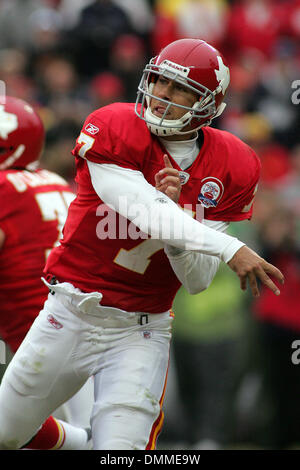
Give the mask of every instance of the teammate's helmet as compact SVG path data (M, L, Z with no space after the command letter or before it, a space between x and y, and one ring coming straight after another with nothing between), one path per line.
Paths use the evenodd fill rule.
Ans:
M20 99L8 96L2 96L0 99L0 170L4 170L10 168L25 168L34 162L38 162L43 147L45 136L44 126L39 116L28 103Z
M191 125L192 129L196 130L211 123L212 119L220 115L226 106L223 101L230 79L229 69L221 53L203 40L195 39L181 39L171 43L162 50L159 55L154 58L146 65L139 85L135 109L138 116L146 122L150 131L157 135L164 136L192 132L182 130L186 125ZM169 109L174 103L153 95L153 87L159 75L183 84L199 96L193 107L180 106L187 111L179 120L169 120L165 119ZM162 117L157 117L151 112L150 105L151 97L163 102L166 109Z

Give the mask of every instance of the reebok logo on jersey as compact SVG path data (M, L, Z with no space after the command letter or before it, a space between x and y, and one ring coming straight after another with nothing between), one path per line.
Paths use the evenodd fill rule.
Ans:
M85 131L93 135L95 135L99 132L99 128L96 126L90 123L89 122L85 128Z
M51 314L50 313L47 317L47 319L52 326L57 329L59 329L63 328L63 325L55 319L53 315Z

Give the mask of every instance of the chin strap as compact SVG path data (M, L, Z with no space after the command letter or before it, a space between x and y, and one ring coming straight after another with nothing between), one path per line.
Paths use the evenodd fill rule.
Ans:
M144 114L145 121L150 132L158 136L163 137L171 135L184 135L188 134L192 131L182 131L181 129L190 123L193 118L193 114L190 110L179 119L175 120L162 119L154 115L151 110L150 105L151 98L147 93L145 97L147 105ZM208 119L200 125L192 130L197 131L202 127L210 125L213 119L221 115L226 107L226 103L221 103L212 118ZM212 94L202 100L198 101L193 105L193 109L198 111L202 108L208 105L210 100L212 100ZM150 83L148 89L151 96L153 92L154 83ZM220 84L219 86L213 93L214 96L223 90Z
M226 103L221 103L217 110L217 112L214 116L214 118L218 117L222 114L225 109L227 105Z
M150 131L156 135L163 137L165 136L185 133L190 133L191 131L186 132L182 132L180 129L186 125L183 121L188 120L191 115L190 111L180 118L182 119L176 120L170 120L164 119L163 122L166 125L162 125L161 118L154 115L151 111L150 107L147 107L145 111L145 115L144 115L146 123Z
M168 120L164 119L164 123L166 123L169 127L164 126L160 124L161 119L154 115L151 111L150 107L146 108L144 117L148 128L150 132L160 137L172 135L185 135L190 133L196 131L205 126L209 126L213 119L221 115L226 107L226 103L221 103L217 110L216 114L210 119L201 124L197 127L187 131L183 131L180 129L186 125L183 121L187 119L191 116L190 112L186 113L180 120ZM182 124L181 128L176 127L171 127L173 125Z

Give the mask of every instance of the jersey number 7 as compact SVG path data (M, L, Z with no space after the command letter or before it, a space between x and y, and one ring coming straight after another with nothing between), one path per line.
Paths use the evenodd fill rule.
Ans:
M62 230L67 216L68 208L70 204L75 197L73 193L66 191L52 191L48 192L44 192L38 193L35 196L38 205L41 212L42 218L45 221L57 221L57 228L58 234L57 238L52 247L46 250L45 255L46 260L52 248L59 245L59 241L62 236Z

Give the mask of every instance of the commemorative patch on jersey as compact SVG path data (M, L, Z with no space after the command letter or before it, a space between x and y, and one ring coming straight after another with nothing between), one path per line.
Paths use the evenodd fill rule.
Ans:
M219 204L218 203L222 197L224 192L224 187L222 183L218 178L212 177L207 177L201 180L202 185L200 190L200 194L198 196L198 200L202 206L206 208L215 207Z
M89 133L89 134L96 135L99 131L100 129L98 127L91 123L88 123L85 127L85 131Z
M186 184L189 179L190 176L189 173L183 171L179 171L179 176L181 185L182 185Z

